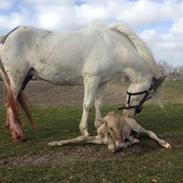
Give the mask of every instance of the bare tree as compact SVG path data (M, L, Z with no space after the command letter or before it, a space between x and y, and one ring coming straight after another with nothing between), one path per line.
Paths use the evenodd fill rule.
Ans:
M165 75L169 75L173 73L174 72L174 68L169 64L168 64L166 60L161 59L160 61L159 59L159 65L158 63L160 70L161 74Z

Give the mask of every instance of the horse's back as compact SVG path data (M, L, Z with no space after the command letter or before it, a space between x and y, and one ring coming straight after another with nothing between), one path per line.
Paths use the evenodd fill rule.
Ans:
M6 63L10 67L19 68L18 71L23 72L22 70L27 70L31 68L34 68L37 74L42 78L55 83L64 83L66 82L75 83L83 77L87 75L97 75L103 78L101 80L109 80L118 73L118 74L123 72L123 67L131 63L138 58L138 53L125 36L120 35L112 30L108 27L102 24L94 24L80 31L68 32L53 32L26 26L21 26L8 35L3 45L4 50L3 52Z

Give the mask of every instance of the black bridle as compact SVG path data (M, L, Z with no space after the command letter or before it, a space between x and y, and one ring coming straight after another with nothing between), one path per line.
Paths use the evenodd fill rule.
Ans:
M152 98L152 96L149 96L149 95L153 89L155 89L154 83L157 79L154 77L153 76L152 82L148 90L143 91L139 92L133 92L135 93L129 92L127 91L128 98L126 106L118 108L119 110L126 109L135 109L135 113L139 113L141 112L143 103L148 100ZM143 95L144 93L144 95L142 99L138 105L134 105L130 106L131 97L134 96L139 95Z

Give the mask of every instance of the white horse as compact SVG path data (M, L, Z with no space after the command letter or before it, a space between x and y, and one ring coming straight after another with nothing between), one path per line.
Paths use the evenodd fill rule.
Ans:
M151 53L142 40L132 31L125 25L116 25L109 27L99 23L94 23L88 27L79 31L67 33L68 32L52 32L26 26L21 26L14 29L5 36L1 37L0 50L0 72L6 87L6 98L7 114L6 125L10 130L14 141L21 141L23 138L23 133L22 124L19 118L18 102L21 105L31 123L34 126L28 104L23 91L26 85L31 78L36 75L45 80L51 83L59 85L71 84L74 85L84 83L83 113L79 128L82 136L89 136L87 123L90 110L95 101L96 114L95 126L98 126L97 122L101 115L100 109L102 104L104 91L107 82L115 78L120 75L126 75L130 78L132 82L129 87L128 91L126 107L126 113L131 116L140 111L143 103L147 99L151 96L153 91L162 83L164 78L160 77L158 68Z

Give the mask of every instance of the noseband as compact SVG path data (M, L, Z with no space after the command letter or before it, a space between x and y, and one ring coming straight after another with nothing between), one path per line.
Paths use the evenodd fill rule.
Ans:
M126 106L121 107L117 108L120 110L127 109L135 109L135 113L139 113L141 112L143 103L148 100L152 98L151 96L148 96L151 92L154 88L155 89L154 85L154 81L157 80L155 77L153 77L152 82L148 90L143 91L139 92L133 92L135 93L129 92L127 91L128 98ZM132 96L136 96L141 95L144 94L144 96L138 105L132 105L132 106L130 105L131 99Z

